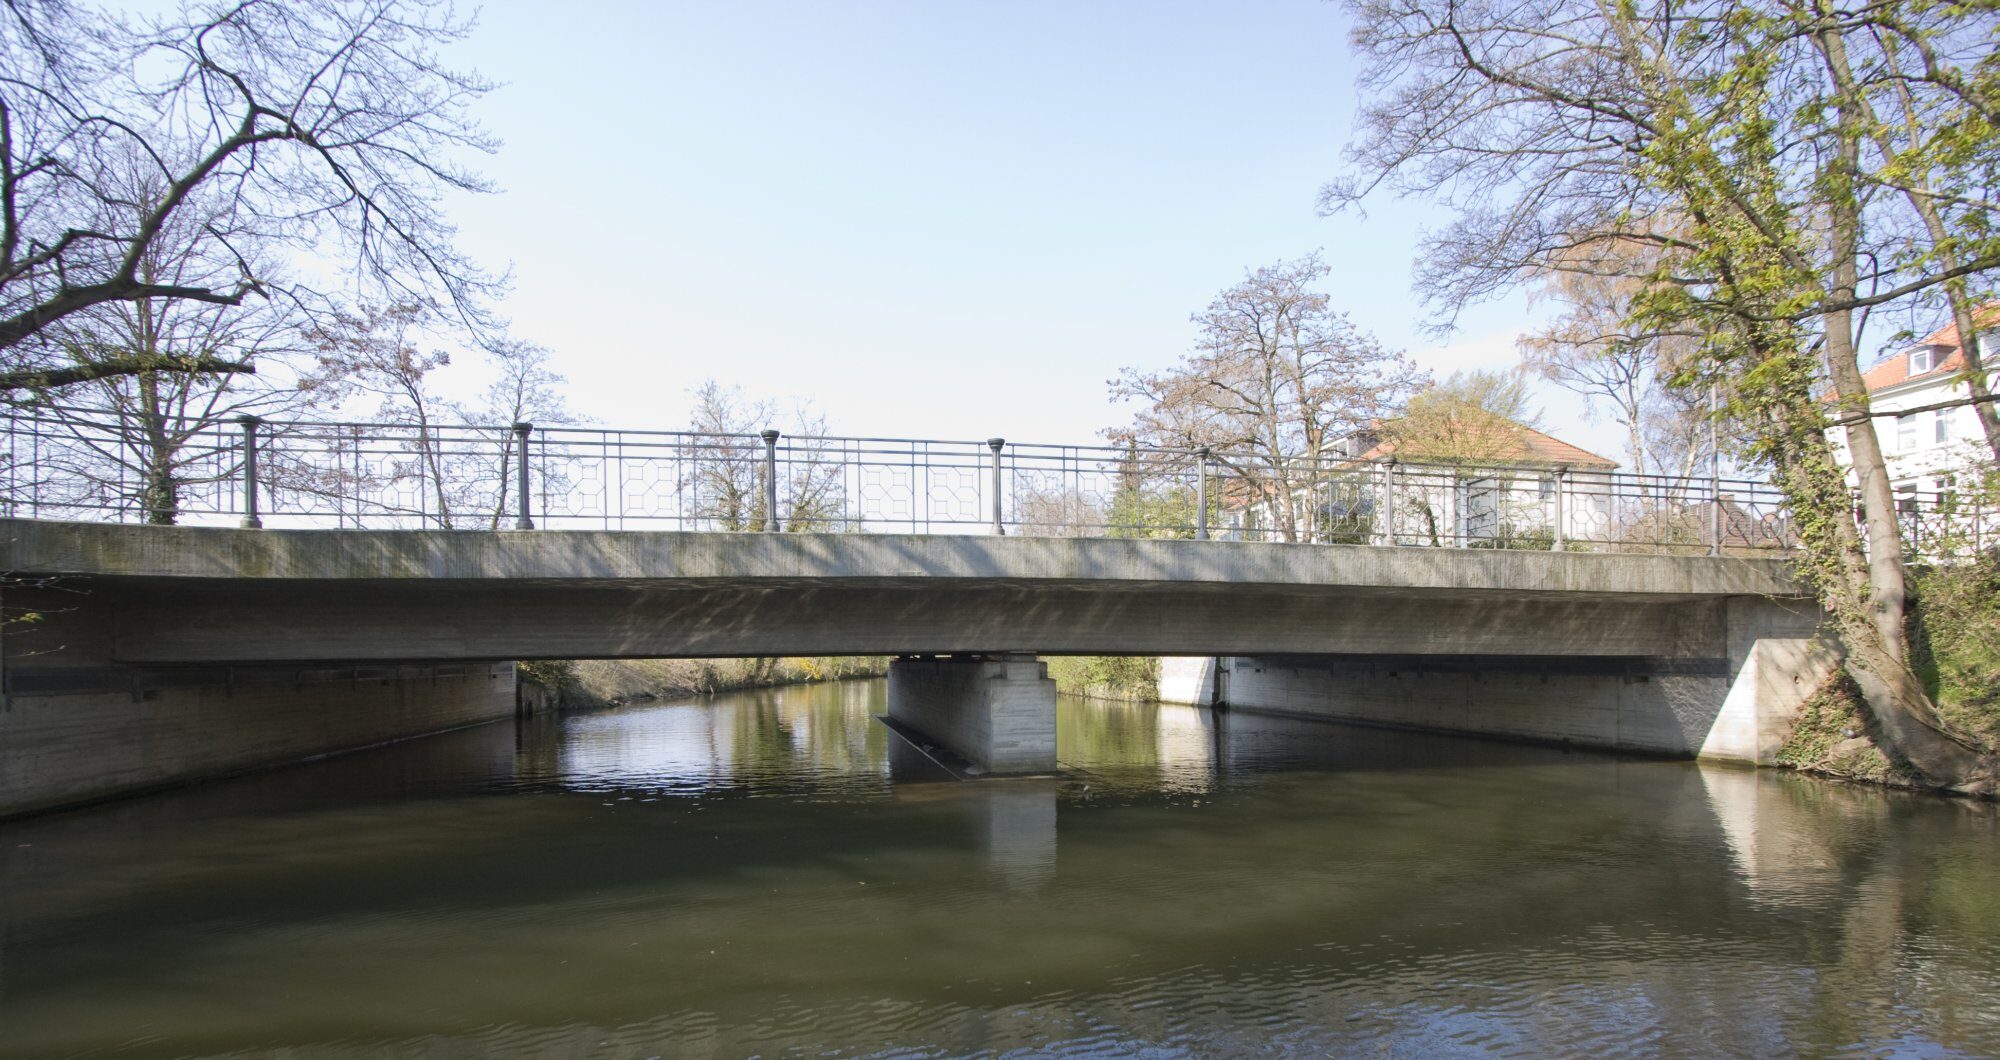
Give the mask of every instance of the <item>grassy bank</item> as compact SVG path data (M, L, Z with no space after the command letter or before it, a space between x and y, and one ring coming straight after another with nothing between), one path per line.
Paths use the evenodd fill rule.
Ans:
M1941 724L1960 738L1990 755L2000 754L2000 555L1988 554L1976 562L1946 567L1919 568L1913 571L1912 665L1935 699ZM1811 698L1779 754L1781 765L1843 779L1903 786L1919 786L1914 772L1884 755L1867 733L1858 689L1843 675L1836 675Z
M605 660L523 663L521 678L542 685L554 694L561 710L586 709L652 699L883 675L887 669L887 657L789 657L781 658Z
M1056 681L1059 692L1102 699L1138 702L1152 702L1158 699L1160 660L1156 657L1051 656L1045 658L1051 678Z

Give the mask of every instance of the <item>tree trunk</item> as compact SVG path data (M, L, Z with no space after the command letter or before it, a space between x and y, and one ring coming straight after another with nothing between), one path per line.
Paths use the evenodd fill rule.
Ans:
M143 479L141 503L144 522L153 525L175 525L178 517L178 486L173 472L177 447L165 429L165 416L160 410L157 372L145 372L138 376L139 403L144 443L141 450Z
M1861 221L1857 182L1863 121L1839 29L1827 27L1816 34L1840 95L1836 111L1841 128L1838 151L1825 174L1830 193L1826 219L1831 282L1824 293L1830 308L1821 318L1826 363L1842 418L1852 420L1844 429L1859 489L1866 550L1863 570L1856 570L1850 527L1834 512L1836 540L1840 542L1840 575L1852 583L1833 603L1847 655L1845 666L1860 688L1889 754L1907 761L1927 782L1943 787L1981 789L1992 786L1992 771L1978 754L1941 731L1927 690L1910 670L1907 630L1908 586L1895 501L1884 458L1869 412L1869 399L1855 350L1851 306L1855 297ZM1866 596L1856 592L1865 577Z

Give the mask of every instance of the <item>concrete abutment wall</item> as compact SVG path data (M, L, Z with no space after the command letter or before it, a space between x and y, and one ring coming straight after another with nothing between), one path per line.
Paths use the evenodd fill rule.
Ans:
M10 694L0 704L0 818L300 761L515 716L517 697L513 663L382 667L367 670L231 669L228 681L167 688L136 673L127 691L78 690L60 694Z
M1273 713L1639 752L1771 765L1806 701L1838 664L1837 651L1820 633L1821 613L1808 602L1735 596L1710 607L1712 634L1672 646L1671 654L1641 657L1428 655L1250 656L1163 659L1160 698L1165 702L1212 704Z

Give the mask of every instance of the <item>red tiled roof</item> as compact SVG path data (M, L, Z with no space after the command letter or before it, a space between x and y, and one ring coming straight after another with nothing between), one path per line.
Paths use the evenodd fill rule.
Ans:
M1866 388L1870 393L1906 382L1914 378L1926 378L1961 370L1964 366L1963 353L1954 347L1953 351L1942 363L1928 371L1912 376L1909 371L1909 350L1905 349L1887 358L1864 373L1863 377Z
M1585 450L1527 426L1510 422L1501 445L1493 452L1482 455L1482 462L1539 464L1537 465L1580 467L1609 470L1619 466L1617 462ZM1410 460L1422 460L1425 454L1417 450L1399 453L1400 443L1392 437L1386 437L1356 459L1366 461L1382 460L1394 456Z
M1909 347L1903 347L1866 371L1863 377L1866 388L1870 393L1907 382L1914 378L1927 378L1964 370L1965 364L1956 323L1941 328ZM1909 371L1909 352L1921 346L1946 347L1952 351L1943 361L1929 371L1912 376ZM2000 322L2000 302L1981 306L1975 313L1975 324L1983 329Z

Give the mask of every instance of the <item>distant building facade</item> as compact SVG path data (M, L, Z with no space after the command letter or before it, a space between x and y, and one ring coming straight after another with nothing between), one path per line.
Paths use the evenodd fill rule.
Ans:
M1296 496L1289 510L1300 514L1293 539L1342 543L1455 547L1549 547L1559 536L1577 541L1601 537L1611 520L1616 462L1513 421L1498 421L1489 428L1467 432L1474 443L1468 447L1423 445L1381 430L1360 431L1343 440L1338 450L1321 454L1307 496ZM1274 502L1239 485L1223 496L1223 535L1240 540L1276 539L1280 519Z
M1881 360L1863 375L1872 408L1876 413L1895 413L1894 417L1878 416L1875 421L1890 481L1901 498L1951 494L1970 483L1971 477L1994 466L1973 406L1965 405L1919 412L1925 407L1963 400L1971 395L1963 376L1966 364L1956 326L1948 326ZM2000 358L2000 332L1984 329L1978 340L1983 363L1991 364ZM1981 308L1978 319L1981 329L2000 327L2000 304ZM1833 449L1843 466L1852 465L1844 431L1833 431Z

